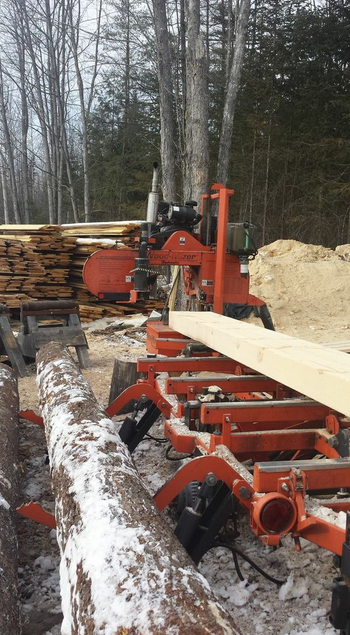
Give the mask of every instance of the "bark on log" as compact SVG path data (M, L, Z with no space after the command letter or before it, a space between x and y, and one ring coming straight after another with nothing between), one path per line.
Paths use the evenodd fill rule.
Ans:
M56 505L56 515L61 556L61 585L64 620L62 630L62 635L94 635L98 633L108 635L235 635L239 633L232 620L215 599L206 581L197 570L162 518L145 489L126 448L115 431L114 425L97 403L85 379L76 366L67 350L57 343L51 343L40 350L37 357L39 395L45 424Z
M19 408L17 382L13 370L4 365L0 365L0 436L1 440L0 447L0 633L5 635L19 635L20 631L17 585L17 567L16 505L18 502L18 494L19 484L17 463L18 459L18 416Z

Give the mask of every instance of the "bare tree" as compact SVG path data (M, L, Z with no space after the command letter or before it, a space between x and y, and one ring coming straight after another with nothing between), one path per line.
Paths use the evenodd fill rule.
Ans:
M30 221L30 215L29 202L30 198L29 191L29 177L28 154L28 141L29 119L26 79L26 53L22 36L23 28L22 15L21 12L18 16L14 16L14 34L18 63L19 80L18 85L20 91L21 109L21 159L20 163L21 167L21 181L23 196L23 201L24 221L27 225Z
M205 38L200 29L200 0L189 0L187 8L187 44L186 67L186 146L184 192L185 199L191 198L199 201L202 194L207 191L208 185L209 154L208 111L207 59Z
M5 158L2 152L0 152L1 161L0 170L0 175L2 191L3 200L4 220L5 224L9 224L10 222L9 206L8 197L8 190L6 174L7 172L7 167L5 163Z
M160 130L161 144L162 180L162 188L164 200L175 201L176 197L175 149L174 140L173 83L172 80L172 66L170 53L165 0L153 0L153 10L157 49L159 91L160 107L160 118L161 126Z
M55 190L53 178L53 164L50 145L50 128L48 119L46 76L48 74L44 72L43 55L42 46L43 48L42 33L37 31L40 27L37 13L33 13L27 5L19 0L14 0L18 13L22 15L23 23L23 32L25 45L31 62L31 71L33 75L32 100L32 106L36 113L39 121L40 128L45 160L45 171L48 203L49 223L56 223L55 204Z
M67 101L69 94L67 83L67 68L69 64L71 52L69 45L67 32L68 26L68 6L66 0L61 0L57 6L57 25L54 33L50 11L50 0L45 0L46 18L46 35L50 84L50 101L52 144L52 151L55 158L57 199L57 223L63 223L63 183L64 167L66 168L67 180L73 215L75 222L79 221L75 192L72 175L71 162L68 149L66 119L67 121Z
M234 54L227 84L226 95L222 122L217 169L217 181L226 184L228 175L229 161L233 131L234 116L237 97L240 85L241 74L243 65L247 29L250 7L250 0L240 0L236 29Z
M74 63L79 97L81 124L82 146L82 154L84 174L84 211L85 221L89 222L91 218L90 183L90 173L88 143L88 127L95 91L96 80L99 72L99 52L101 33L101 23L103 0L99 0L97 15L97 20L96 29L90 44L94 46L94 52L92 62L92 68L89 74L88 87L84 81L83 63L80 54L80 34L82 15L82 11L81 0L67 0L68 6L68 18L70 41Z
M17 188L15 165L13 146L8 120L7 105L7 100L5 95L4 80L1 59L0 61L0 117L3 133L3 140L9 168L11 192L15 222L20 225L21 221L19 206Z

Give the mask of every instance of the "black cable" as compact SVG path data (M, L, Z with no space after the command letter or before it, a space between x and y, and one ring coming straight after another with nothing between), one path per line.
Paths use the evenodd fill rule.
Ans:
M168 441L168 439L166 438L158 438L151 435L147 433L145 436L146 437L160 444L167 443Z
M170 457L169 454L172 448L172 447L171 443L166 450L166 454L165 455L167 460L172 461L179 461L185 459L190 458L194 456L194 453L185 455L178 457Z
M282 581L278 580L266 572L258 565L254 562L243 552L236 547L233 546L226 543L222 543L216 542L212 548L221 547L229 549L231 551L234 561L236 567L236 564L237 555L246 561L257 571L264 577L273 583L279 586L285 585L286 580ZM243 582L244 578L240 574L241 572L239 567L237 571L238 575Z
M233 549L231 552L232 554L235 567L236 571L238 576L241 581L244 581L245 579L241 571L238 560L237 554Z

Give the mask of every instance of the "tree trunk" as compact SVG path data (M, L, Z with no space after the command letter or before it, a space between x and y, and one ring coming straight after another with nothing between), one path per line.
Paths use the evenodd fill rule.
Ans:
M15 519L19 485L17 464L18 460L18 413L19 409L17 384L14 372L8 366L0 365L0 432L1 436L0 451L0 581L0 633L4 635L19 635L20 631L19 618L19 610L17 590L17 543Z
M7 168L5 168L3 164L0 168L1 182L3 198L4 220L5 225L10 223L9 206L8 198L7 183L6 172ZM1 152L1 159L4 164L4 158Z
M160 116L161 130L160 130L161 142L162 184L163 199L167 201L176 201L176 183L174 133L173 114L173 88L171 62L168 32L165 0L153 0L153 5L157 50L158 78L159 86L160 108Z
M99 52L101 25L102 5L103 0L99 0L98 9L98 13L96 17L97 23L95 33L95 47L93 58L91 77L89 77L88 86L84 84L83 71L79 57L79 41L81 25L81 0L69 0L68 5L68 22L70 34L70 41L76 74L76 78L80 105L82 145L82 156L84 175L84 218L85 222L91 222L90 177L89 146L88 130L88 126L95 90L95 85L99 67ZM74 8L76 8L77 14L76 20L74 18Z
M250 0L241 0L237 23L234 54L227 88L222 124L217 169L217 181L226 184L228 175L229 161L233 131L233 125L236 101L239 88L242 69L243 65L247 27L248 23L250 6Z
M270 165L271 140L272 115L270 115L269 125L268 140L267 146L266 165L265 175L264 196L264 202L262 224L262 245L265 245L266 239L267 212L268 196L269 185Z
M145 489L131 459L130 455L115 429L115 425L97 403L91 390L66 349L57 343L51 343L39 350L37 358L39 394L45 425L55 498L59 545L61 552L61 588L64 619L62 629L64 635L105 632L117 635L165 635L208 635L233 635L238 633L233 622L213 597L204 578L198 572L168 526L162 519Z
M26 89L26 64L25 49L23 45L23 42L16 27L16 39L20 78L21 111L21 159L22 177L23 199L24 220L25 224L29 224L30 220L30 215L29 202L30 198L29 193L29 176L28 153L28 140L29 120L28 105Z
M2 64L0 60L0 108L1 120L4 138L4 142L10 174L10 182L15 223L20 224L21 222L18 198L15 165L12 140L8 123L6 102L5 102Z
M184 193L184 199L195 199L200 204L201 195L208 190L209 150L208 113L207 61L205 39L200 30L200 0L189 0L188 5L187 56L186 83L187 87L186 104L186 149Z
M255 175L256 155L257 133L256 128L254 128L253 143L252 155L251 174L250 182L249 205L249 222L252 223L253 217L253 207L254 197Z

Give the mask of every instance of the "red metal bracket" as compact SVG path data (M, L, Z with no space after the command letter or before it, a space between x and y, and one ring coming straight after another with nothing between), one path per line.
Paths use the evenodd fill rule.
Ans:
M169 418L171 413L172 406L158 391L149 384L145 383L140 383L132 386L123 391L106 409L106 412L109 417L112 417L118 413L129 401L133 400L137 401L143 394L151 401L153 401L156 406L162 413L165 417Z
M29 421L38 425L42 427L44 427L44 422L42 417L36 414L33 410L29 409L25 409L27 410L23 410L19 411L19 417Z
M213 472L219 480L224 481L231 490L236 480L242 482L242 478L222 457L211 455L198 457L193 459L182 467L176 473L154 496L154 501L160 511L164 509L187 486L191 481L197 480L201 483L209 472ZM252 489L244 480L244 485Z
M48 527L55 529L56 527L56 521L54 515L46 511L39 503L35 502L31 502L29 503L20 505L16 510L18 514L24 517L28 518Z

